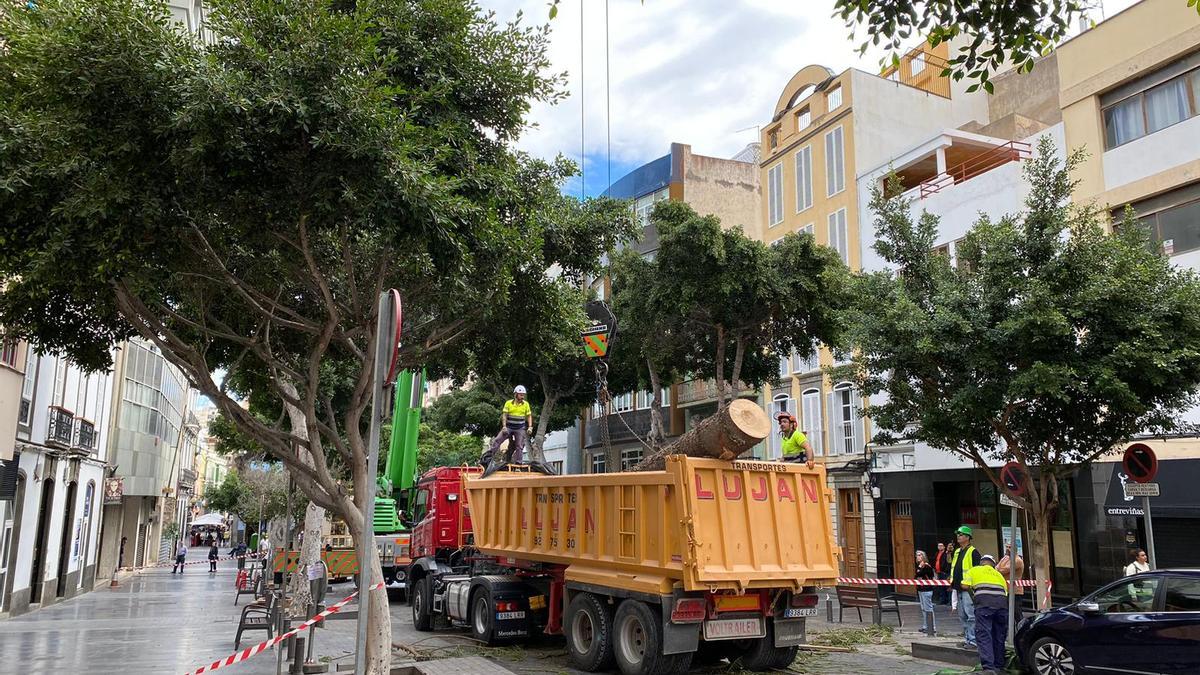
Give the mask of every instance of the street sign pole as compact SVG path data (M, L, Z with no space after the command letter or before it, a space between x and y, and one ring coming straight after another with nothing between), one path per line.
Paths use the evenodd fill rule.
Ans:
M1156 568L1155 555L1155 548L1151 516L1150 500L1150 496L1143 496L1142 501L1145 519L1147 547L1148 562L1152 570Z
M1019 554L1016 543L1018 507L1014 504L1011 508L1011 539L1009 553L1008 615L1008 629L1007 638L1008 642L1014 644L1016 597L1016 580L1017 558Z
M368 637L370 586L376 582L371 575L374 566L369 564L369 554L375 546L373 534L374 503L378 466L380 425L387 412L390 399L384 393L390 379L394 376L399 344L399 331L401 323L401 309L398 292L392 290L381 294L379 298L376 331L376 345L372 385L372 402L368 433L366 481L362 514L362 527L356 551L359 564L358 581L359 588L356 645L354 667L355 675L366 675L366 652ZM387 589L380 589L385 598Z

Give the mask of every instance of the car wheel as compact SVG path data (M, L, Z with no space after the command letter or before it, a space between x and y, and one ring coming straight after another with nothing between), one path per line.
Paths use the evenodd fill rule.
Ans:
M421 632L431 631L433 622L432 609L432 580L427 576L423 576L418 581L411 600L414 628Z
M614 614L614 635L613 646L616 663L623 675L670 675L689 672L692 653L668 655L662 653L662 633L661 616L657 610L638 600L625 599Z
M472 637L488 646L494 646L497 642L495 635L495 613L493 609L491 594L487 587L481 587L475 592L471 606L471 619L470 623Z
M612 642L613 612L609 605L602 599L593 594L584 592L574 596L567 610L564 629L568 650L568 658L571 665L586 672L595 672L609 670L614 660Z
M1045 637L1036 641L1030 649L1029 665L1036 675L1074 675L1079 671L1068 649L1059 641L1050 637Z

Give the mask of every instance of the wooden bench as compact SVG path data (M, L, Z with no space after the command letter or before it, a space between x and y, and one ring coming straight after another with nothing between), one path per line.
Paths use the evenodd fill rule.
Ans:
M275 624L277 619L276 614L278 607L278 595L273 592L268 592L264 600L252 602L243 608L235 638L235 650L239 649L242 636L244 631L266 631L268 639L272 638Z
M894 612L897 616L898 623L902 627L902 621L897 599L894 594L884 595L880 586L863 584L837 584L836 590L839 607L839 623L843 621L844 608L854 608L858 613L859 622L863 621L861 613L861 608L868 608L872 610L872 623L879 626L882 622L882 614L886 612ZM893 601L893 607L889 608L883 604L888 600Z

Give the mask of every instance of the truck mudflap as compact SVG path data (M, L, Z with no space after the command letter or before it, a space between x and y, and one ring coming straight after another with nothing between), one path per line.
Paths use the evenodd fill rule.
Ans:
M806 619L802 618L796 619L783 619L778 617L773 619L774 629L775 646L780 648L801 645L806 642Z

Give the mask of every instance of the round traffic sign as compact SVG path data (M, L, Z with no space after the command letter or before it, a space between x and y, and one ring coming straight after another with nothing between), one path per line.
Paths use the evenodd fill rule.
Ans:
M380 295L378 310L378 326L376 334L378 339L376 350L377 363L387 363L383 384L385 386L392 384L397 376L402 328L402 302L399 292L395 289L390 289Z
M1014 461L1010 461L1003 466L1000 473L1002 484L1009 492L1018 497L1023 496L1026 490L1026 472L1023 466Z
M1129 478L1139 483L1147 483L1153 481L1157 473L1158 468L1156 455L1152 449L1144 443L1134 443L1127 448L1124 453L1122 463L1124 471Z

